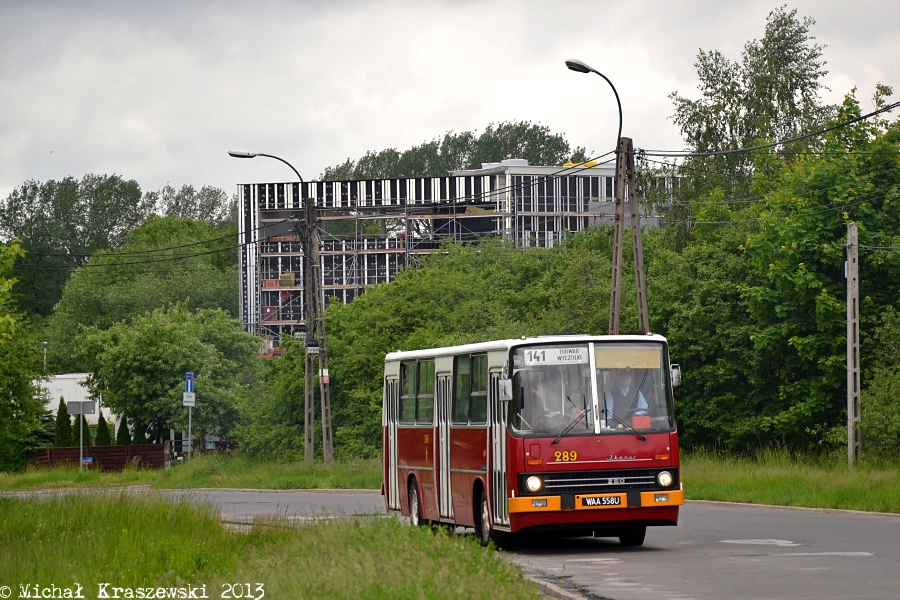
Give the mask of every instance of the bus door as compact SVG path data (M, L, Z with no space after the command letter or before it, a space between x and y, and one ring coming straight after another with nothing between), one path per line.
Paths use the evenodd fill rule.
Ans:
M499 387L500 371L491 370L489 378L488 398L489 442L488 455L489 463L491 511L493 527L500 529L508 529L509 525L507 471L506 427L507 419L506 404L500 401Z
M401 510L398 476L398 441L397 434L399 415L399 384L396 378L385 379L385 405L384 409L386 436L386 446L385 450L388 461L386 477L387 492L387 504L389 510Z
M436 400L437 422L437 431L434 437L434 455L437 459L435 463L435 480L438 484L438 502L439 514L441 518L450 519L454 516L453 512L452 493L450 479L450 430L452 386L452 375L448 374L438 374L437 379Z

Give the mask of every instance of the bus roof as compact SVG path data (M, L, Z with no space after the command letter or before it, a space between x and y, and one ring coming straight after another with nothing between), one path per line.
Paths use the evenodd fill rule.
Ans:
M541 344L587 342L643 342L650 341L660 343L666 343L666 338L658 334L608 335L578 335L560 335L538 336L498 340L444 347L405 351L396 351L388 353L385 358L385 362L426 358L442 355L451 355L484 352L495 350L508 350L518 346Z

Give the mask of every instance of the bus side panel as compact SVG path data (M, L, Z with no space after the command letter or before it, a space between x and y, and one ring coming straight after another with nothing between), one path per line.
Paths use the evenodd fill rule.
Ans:
M411 476L415 477L419 490L420 500L423 510L423 518L433 520L438 518L434 478L435 458L432 449L432 438L434 434L432 427L406 427L400 426L397 431L398 449L398 469L400 481L400 492L404 515L409 515L409 481Z
M487 475L487 460L486 456L487 440L487 430L483 427L451 427L450 434L451 452L450 471L455 523L461 526L474 527L474 508L475 501L473 494L476 480L486 481Z

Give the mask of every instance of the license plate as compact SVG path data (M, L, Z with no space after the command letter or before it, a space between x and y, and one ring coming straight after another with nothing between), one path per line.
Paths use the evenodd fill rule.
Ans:
M581 497L581 506L585 507L620 506L622 503L622 498L619 496L595 496L590 497Z

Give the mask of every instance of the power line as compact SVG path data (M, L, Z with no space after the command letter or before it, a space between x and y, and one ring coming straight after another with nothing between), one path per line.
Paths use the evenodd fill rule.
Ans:
M817 131L802 135L797 137L752 147L718 151L702 152L669 151L663 150L640 150L640 152L648 156L671 157L699 157L722 156L736 154L743 154L787 144L822 135L867 119L882 113L890 111L900 106L900 102L895 102L872 112Z

